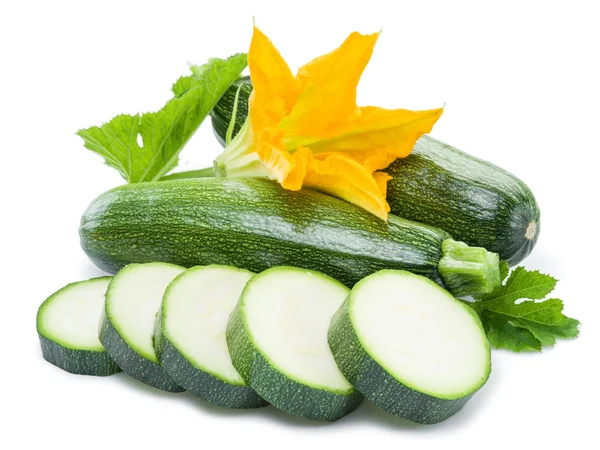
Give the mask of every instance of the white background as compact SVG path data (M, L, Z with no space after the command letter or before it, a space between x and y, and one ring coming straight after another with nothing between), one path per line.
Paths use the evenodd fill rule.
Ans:
M561 448L600 448L598 435L599 275L598 267L599 89L599 16L592 2L430 2L424 1L298 2L163 2L54 2L5 1L0 8L0 184L2 291L0 373L0 447L4 449L147 448L327 448ZM338 46L350 31L383 32L359 88L360 104L427 109L445 104L445 111L431 135L512 171L529 183L542 209L542 230L538 246L524 264L560 278L556 294L565 300L567 314L583 321L580 339L562 342L540 354L493 353L493 373L487 385L457 415L436 426L417 426L387 415L367 402L354 413L334 424L324 425L289 416L270 407L246 412L220 410L184 394L167 394L141 384L121 374L106 379L71 375L42 360L35 328L36 307L51 293L69 282L101 275L80 250L77 231L80 216L93 197L122 182L117 172L103 165L101 159L85 149L74 131L111 119L116 114L157 110L169 99L171 83L187 71L187 61L199 63L248 49L253 18L277 46L293 68ZM182 163L187 169L207 166L220 151L207 121L182 154Z

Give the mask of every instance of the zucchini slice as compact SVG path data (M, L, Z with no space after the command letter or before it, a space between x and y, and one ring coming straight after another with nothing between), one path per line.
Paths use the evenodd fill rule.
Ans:
M284 411L318 421L334 421L353 411L362 402L363 397L346 379L337 367L327 343L327 332L331 317L342 303L349 291L343 284L321 273L292 267L278 267L269 269L255 276L246 284L241 297L229 320L226 337L233 364L244 380L265 400Z
M41 304L37 313L36 324L41 346L42 354L47 361L68 372L75 374L106 376L116 373L121 370L113 361L105 351L98 338L98 322L104 301L104 295L112 277L102 277L70 284L59 290L53 294Z
M246 283L253 276L252 272L228 266L215 266L194 267L178 275L168 287L163 298L161 310L157 318L155 332L155 349L162 366L175 382L196 396L217 406L231 408L254 408L266 406L267 402L248 386L232 365L225 337L227 322L231 312L235 306Z
M428 279L405 271L384 270L367 277L357 284L332 319L328 337L329 344L337 364L348 380L364 395L385 411L419 423L433 424L446 419L458 411L465 403L487 380L491 370L490 347L479 318L471 308Z
M105 304L100 325L99 338L111 358L129 375L151 386L170 392L180 392L184 390L173 381L159 363L153 345L153 333L156 316L165 290L171 281L185 269L175 265L163 263L148 263L144 264L132 264L125 267L115 275L108 287Z

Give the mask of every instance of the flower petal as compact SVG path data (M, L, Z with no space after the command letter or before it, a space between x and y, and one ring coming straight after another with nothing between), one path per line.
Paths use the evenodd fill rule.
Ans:
M264 165L268 174L268 178L276 180L281 183L286 179L294 167L295 163L293 158L283 145L281 138L281 133L272 128L264 128L256 139L255 144L255 150L260 160Z
M397 158L406 156L411 152L416 140L424 134L430 132L433 126L443 112L442 108L423 111L413 111L402 109L391 110L375 107L362 107L357 109L356 113L346 121L329 128L327 136L323 136L317 141L309 142L301 136L291 140L286 134L285 142L287 147L305 145L309 145L313 153L323 152L356 151L385 148Z
M301 189L303 185L307 171L313 168L314 162L310 148L302 147L292 154L292 157L294 162L293 166L285 180L281 183L283 188L296 191Z
M361 164L341 153L335 153L327 155L319 154L313 156L313 164L308 167L303 184L341 198L362 208L385 220L390 209L385 198L385 184L388 180L382 175L376 176L364 168Z
M371 57L373 49L379 34L363 35L354 31L339 48L327 54L313 60L299 69L297 78L301 84L302 92L292 110L281 123L280 127L290 138L311 136L317 138L328 135L328 131L331 125L354 113L356 109L356 87L363 72Z
M278 123L283 117L286 112L290 110L296 101L299 94L299 83L293 75L285 61L269 39L255 26L248 55L248 61L252 82L254 89L250 100L252 113L252 126L257 135L260 129L273 123Z

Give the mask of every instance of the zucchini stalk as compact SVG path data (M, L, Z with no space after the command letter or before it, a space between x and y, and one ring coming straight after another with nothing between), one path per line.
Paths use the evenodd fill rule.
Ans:
M438 264L438 270L445 284L453 295L458 297L478 293L483 294L491 292L500 284L499 255L488 251L481 247L471 247L463 242L459 242L452 239L447 239L442 242L442 257Z

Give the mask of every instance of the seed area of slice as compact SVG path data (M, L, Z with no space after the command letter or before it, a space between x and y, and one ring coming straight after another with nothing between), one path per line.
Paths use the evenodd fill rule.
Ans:
M279 409L314 420L325 421L334 421L353 411L363 401L363 396L350 384L337 367L327 343L327 332L331 317L343 302L349 291L345 286L333 279L317 272L289 267L277 267L265 271L255 276L248 282L236 307L229 320L226 337L233 364L244 380L264 399Z
M226 326L230 315L236 304L247 281L253 276L252 272L228 266L219 266L215 265L191 268L177 276L168 287L164 296L160 313L157 317L155 333L155 346L158 357L163 367L175 382L196 396L217 406L231 408L257 408L269 404L247 385L232 364L225 337Z
M487 380L491 370L489 343L478 317L469 307L426 278L403 271L385 270L367 277L357 284L342 306L333 317L329 331L329 345L340 369L359 391L381 408L393 414L420 423L437 423L456 413Z
M121 370L113 361L104 349L98 338L98 321L102 311L105 293L112 277L102 277L70 284L59 290L42 303L38 311L36 323L43 356L47 361L68 372L78 374L101 376L113 375Z
M182 392L182 388L174 382L160 364L153 346L153 336L155 320L166 288L173 279L185 270L183 267L164 263L148 263L144 264L131 264L123 268L116 274L108 287L104 309L100 325L99 338L111 358L129 375L147 384L169 392Z

